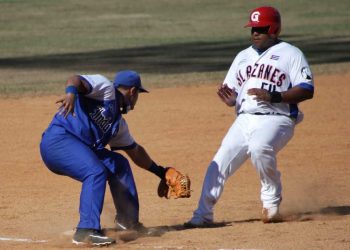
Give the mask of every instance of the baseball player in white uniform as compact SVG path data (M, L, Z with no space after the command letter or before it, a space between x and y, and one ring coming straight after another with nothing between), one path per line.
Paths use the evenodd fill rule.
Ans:
M213 209L221 195L226 181L249 157L259 174L261 183L262 219L264 223L280 221L279 208L282 199L280 173L277 169L276 160L276 155L289 141L293 135L295 125L302 120L302 114L299 110L297 103L312 98L314 90L312 72L303 54L298 48L278 39L281 28L281 19L278 10L272 7L265 6L254 9L251 13L249 21L245 27L251 27L251 33L252 45L238 54L234 60L224 80L217 93L221 100L230 107L235 107L237 117L224 138L221 145L209 166L205 177L199 202L191 220L184 224L188 227L200 227L213 223Z

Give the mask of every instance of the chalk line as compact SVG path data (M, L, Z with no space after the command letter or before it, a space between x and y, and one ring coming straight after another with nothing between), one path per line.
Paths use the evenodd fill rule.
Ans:
M20 242L35 243L45 243L49 241L47 240L35 240L22 238L18 238L4 237L0 237L0 241L5 241Z

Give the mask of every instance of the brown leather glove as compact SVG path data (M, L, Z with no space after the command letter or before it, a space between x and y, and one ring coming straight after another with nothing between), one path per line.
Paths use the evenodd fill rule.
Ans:
M172 197L176 199L179 198L189 198L191 195L191 191L190 187L191 183L189 176L183 174L174 168L169 166L166 170L165 177L160 182L158 188L158 193L159 197L164 197L168 199Z

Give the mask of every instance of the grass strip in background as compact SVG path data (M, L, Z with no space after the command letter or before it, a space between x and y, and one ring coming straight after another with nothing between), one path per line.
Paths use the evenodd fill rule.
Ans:
M59 0L0 0L0 34L1 38L0 49L0 95L9 97L25 95L61 94L63 82L72 74L81 73L101 73L111 78L117 70L129 68L139 71L146 83L150 83L152 87L168 87L181 85L217 83L221 82L233 58L238 51L249 45L249 29L243 29L250 10L263 4L263 1L199 0L139 0L135 1L123 0L114 1L110 0ZM334 3L327 0L292 1L276 0L270 3L279 9L282 15L282 38L300 47L306 55L316 74L347 73L349 69L350 55L350 32L348 28L350 13L350 2L346 0L338 0Z

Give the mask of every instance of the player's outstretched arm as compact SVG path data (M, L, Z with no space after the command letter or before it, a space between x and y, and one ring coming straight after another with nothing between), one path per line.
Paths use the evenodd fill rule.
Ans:
M237 95L235 91L227 86L227 84L223 84L218 87L217 93L222 102L223 102L228 106L230 107L235 106L236 100Z
M151 172L159 177L159 178L164 179L166 171L166 168L162 166L155 163L151 158L144 148L140 145L136 144L135 148L125 150L125 151L134 163L138 166L146 170Z
M172 197L177 198L189 198L191 195L191 182L189 176L183 174L179 171L173 167L164 167L156 164L150 157L144 148L137 144L134 148L126 150L125 151L132 160L136 164L140 167L149 171L156 175L161 179L158 187L157 192L159 197L165 197L168 199Z
M151 165L153 162L153 161L146 151L142 146L137 144L134 148L125 150L125 151L134 163L138 166L144 169L148 170L148 169Z

